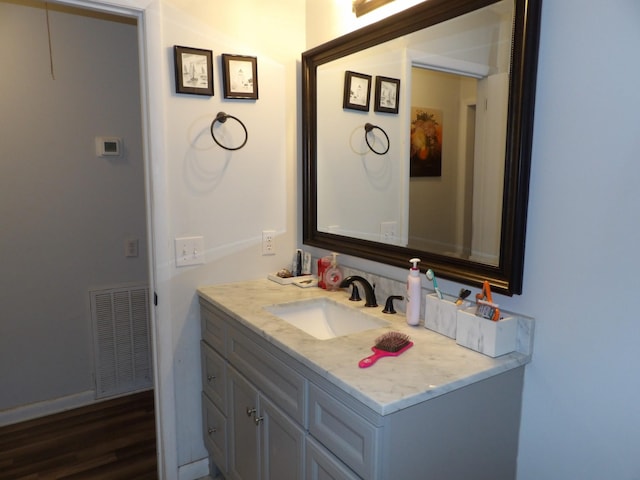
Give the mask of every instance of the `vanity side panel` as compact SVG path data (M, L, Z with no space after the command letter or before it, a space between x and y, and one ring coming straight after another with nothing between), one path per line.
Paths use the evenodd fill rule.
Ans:
M383 473L382 478L412 478L462 480L514 480L516 476L516 467L522 396L524 367L520 367L395 413L389 417L385 431L383 452L385 458L382 464Z

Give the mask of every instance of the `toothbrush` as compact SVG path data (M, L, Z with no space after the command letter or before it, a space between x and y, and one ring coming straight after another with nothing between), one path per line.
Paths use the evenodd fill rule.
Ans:
M443 300L443 295L440 290L438 286L437 280L434 273L432 269L427 269L426 274L427 279L433 282L433 286L436 293L439 299Z
M464 301L471 293L471 291L467 289L462 288L460 291L459 295L455 303L457 305L462 305Z

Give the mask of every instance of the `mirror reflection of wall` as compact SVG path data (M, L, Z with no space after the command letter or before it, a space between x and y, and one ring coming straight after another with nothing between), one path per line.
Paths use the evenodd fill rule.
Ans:
M409 192L409 247L440 254L477 261L491 265L497 265L499 258L502 201L508 89L508 74L497 73L479 79L471 76L450 73L414 66L411 77L411 178Z
M411 78L411 173L409 203L409 247L446 255L468 257L471 249L470 216L464 214L472 205L473 187L471 182L472 178L474 149L473 138L467 131L475 131L474 121L478 79L470 77L413 66ZM467 137L471 139L471 145L466 144Z

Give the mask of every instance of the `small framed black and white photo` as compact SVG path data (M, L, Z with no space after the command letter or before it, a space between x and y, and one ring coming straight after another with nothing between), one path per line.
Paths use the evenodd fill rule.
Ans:
M213 62L212 51L202 49L180 46L174 46L175 75L176 93L212 96L214 95L213 80Z
M257 58L253 56L222 54L222 74L223 80L224 98L235 99L258 99L258 83Z
M399 110L399 102L400 80L398 79L380 76L377 76L375 86L375 96L374 111L377 112L392 113L397 114Z
M372 77L368 75L350 71L345 71L345 79L343 101L343 108L365 111L369 111L371 85Z

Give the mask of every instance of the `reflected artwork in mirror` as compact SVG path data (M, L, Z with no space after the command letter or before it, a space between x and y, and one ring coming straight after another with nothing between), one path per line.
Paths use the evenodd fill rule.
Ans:
M404 268L411 257L421 257L421 270L434 269L441 277L480 287L486 279L496 291L510 295L522 293L522 283L541 0L430 0L308 51L302 54L303 84L303 243ZM356 71L366 75L396 79L403 85L396 100L398 112L345 110L342 103L345 72ZM379 125L389 135L389 149L383 156L371 153L361 132L365 124Z

